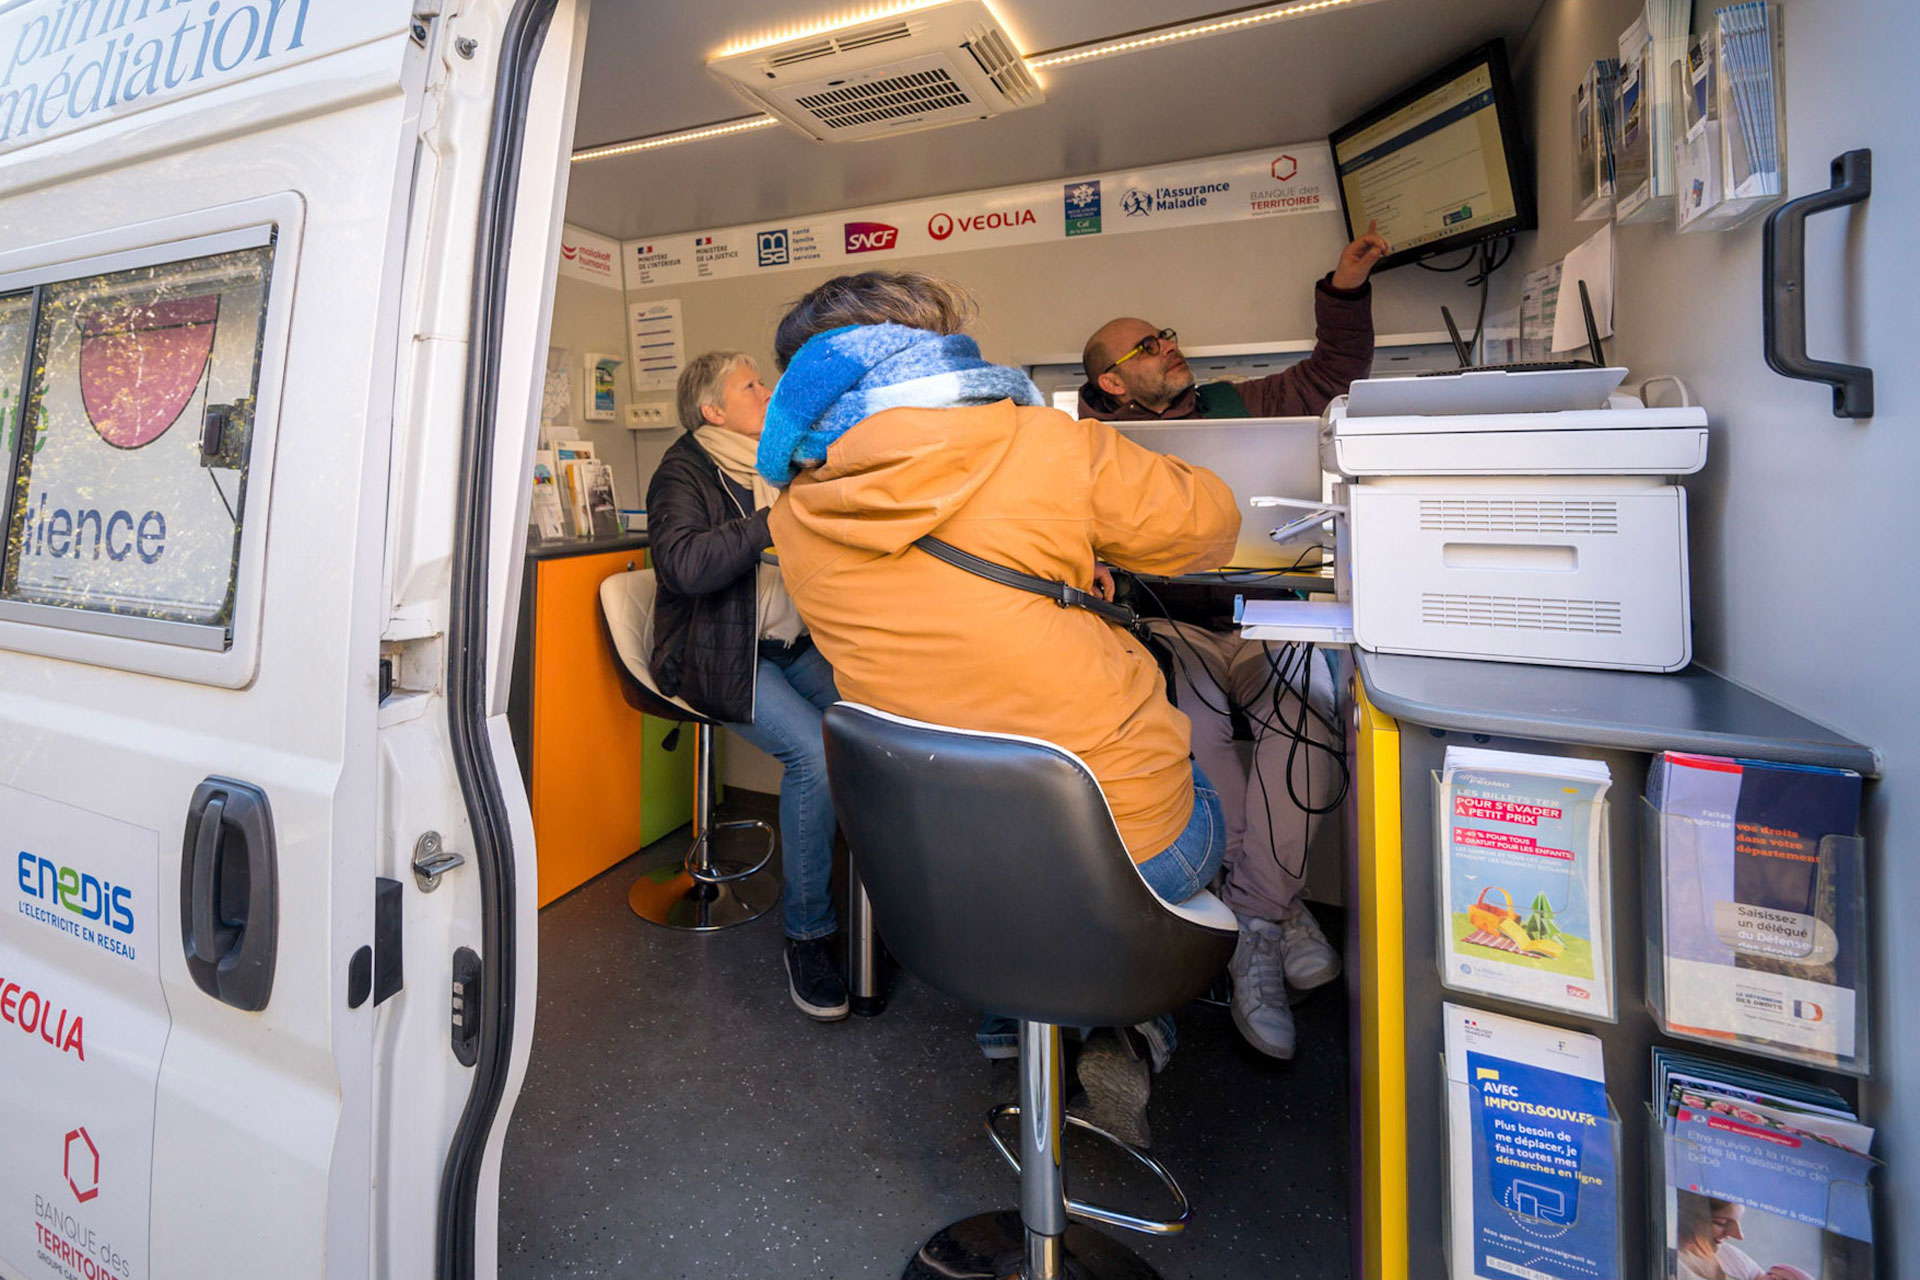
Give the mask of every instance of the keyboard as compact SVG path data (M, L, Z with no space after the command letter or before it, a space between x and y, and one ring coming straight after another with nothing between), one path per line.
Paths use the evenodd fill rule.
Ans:
M1416 376L1425 377L1452 376L1466 373L1487 372L1503 372L1512 373L1565 371L1600 367L1587 360L1572 359L1559 361L1520 362L1482 365L1457 368L1422 371Z

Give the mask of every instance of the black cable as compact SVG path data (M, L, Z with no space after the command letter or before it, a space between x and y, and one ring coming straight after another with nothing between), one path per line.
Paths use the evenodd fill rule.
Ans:
M214 469L208 467L207 474L227 511L230 519L235 525L239 525L239 519L218 481Z

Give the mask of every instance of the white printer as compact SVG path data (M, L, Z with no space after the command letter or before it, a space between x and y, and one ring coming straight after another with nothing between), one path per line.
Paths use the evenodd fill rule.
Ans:
M1339 595L1352 603L1354 640L1369 651L1662 672L1686 667L1691 655L1685 492L1671 478L1699 470L1706 457L1707 418L1701 407L1646 408L1638 398L1614 392L1627 372L1618 367L1540 371L1468 371L1448 376L1365 380L1329 406L1321 423L1323 466L1342 476L1347 524Z

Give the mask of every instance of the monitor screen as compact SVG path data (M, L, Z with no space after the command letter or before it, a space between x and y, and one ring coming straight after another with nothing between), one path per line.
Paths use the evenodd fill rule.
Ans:
M1390 267L1536 227L1537 223L1526 156L1519 137L1515 102L1502 43L1494 40L1336 130L1330 140L1350 237L1362 233L1372 221L1393 251L1379 266Z

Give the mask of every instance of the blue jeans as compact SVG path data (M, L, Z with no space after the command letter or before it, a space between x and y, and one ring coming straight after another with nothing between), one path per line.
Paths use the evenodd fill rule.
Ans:
M778 760L785 769L779 796L779 821L782 852L784 926L787 937L800 941L831 936L838 928L830 884L836 818L829 789L823 745L822 711L838 700L831 665L811 644L796 655L784 659L758 658L755 687L755 718L752 724L729 723L725 727Z
M1217 792L1197 763L1192 763L1195 803L1187 826L1173 844L1139 865L1140 875L1161 899L1178 904L1203 891L1219 871L1225 852L1226 828L1223 811ZM1017 1024L1014 1019L988 1013L975 1037L987 1057L1005 1057L1018 1048ZM1170 1052L1175 1043L1174 1024L1170 1013L1155 1017Z

